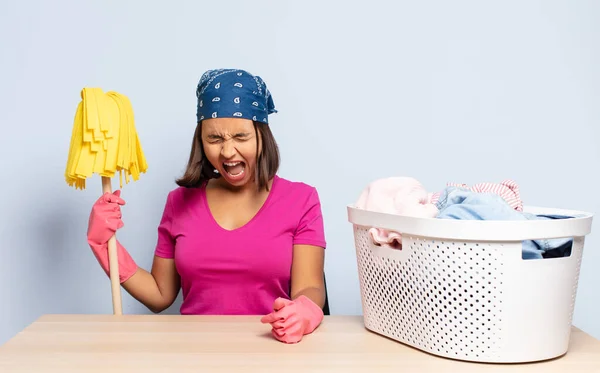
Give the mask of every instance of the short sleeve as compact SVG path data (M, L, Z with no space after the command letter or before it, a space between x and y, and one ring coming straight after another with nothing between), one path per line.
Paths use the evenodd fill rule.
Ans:
M326 248L326 243L324 231L324 223L318 193L314 187L312 190L302 209L302 215L294 235L293 243L296 244L312 245Z
M158 237L155 251L155 255L164 258L170 259L174 258L175 242L174 236L172 232L172 220L173 218L171 200L171 193L169 193L158 228Z

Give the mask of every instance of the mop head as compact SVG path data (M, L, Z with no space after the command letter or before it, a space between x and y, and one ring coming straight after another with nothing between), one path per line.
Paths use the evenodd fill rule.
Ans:
M70 147L65 174L66 182L77 189L86 189L86 179L94 174L111 178L118 172L120 179L120 187L123 188L123 178L127 184L131 178L135 181L139 179L140 174L146 172L147 168L146 160L135 128L133 111L129 99L125 96L113 91L105 93L99 88L84 88L81 92L81 100L77 108L73 127Z

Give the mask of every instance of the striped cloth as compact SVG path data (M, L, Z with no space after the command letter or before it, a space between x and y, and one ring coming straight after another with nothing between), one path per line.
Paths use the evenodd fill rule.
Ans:
M508 178L500 183L491 183L487 182L475 184L470 187L465 184L453 183L448 183L447 186L452 186L465 188L474 192L485 193L492 193L501 196L515 211L523 211L523 203L520 197L520 193L519 188L516 182ZM431 195L431 203L435 204L438 202L441 192L436 192Z

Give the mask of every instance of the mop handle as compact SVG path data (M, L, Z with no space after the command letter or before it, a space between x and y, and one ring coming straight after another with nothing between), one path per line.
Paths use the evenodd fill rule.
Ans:
M109 269L112 295L113 309L113 313L116 315L122 315L122 310L121 293L119 277L119 270L117 252L116 235L113 235L108 242L108 247ZM107 177L102 177L102 185L103 193L112 193L111 179Z

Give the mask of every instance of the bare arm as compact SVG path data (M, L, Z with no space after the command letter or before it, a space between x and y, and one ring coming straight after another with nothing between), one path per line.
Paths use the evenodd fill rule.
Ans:
M154 256L151 273L139 267L134 275L122 284L123 287L130 295L143 304L154 313L158 313L163 311L173 304L179 292L180 286L180 279L175 266L174 260Z
M324 248L310 245L295 245L293 251L293 257L291 275L291 300L295 299L300 296L303 295L310 299L321 308L323 308L325 301L324 268Z

